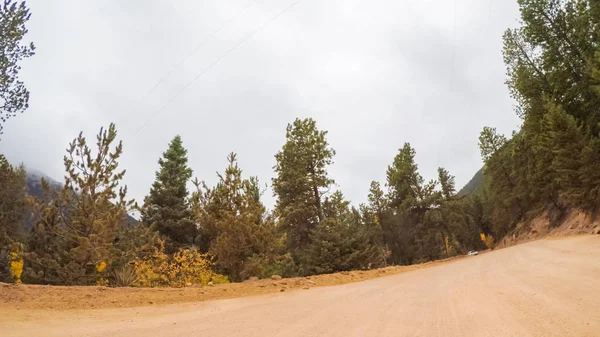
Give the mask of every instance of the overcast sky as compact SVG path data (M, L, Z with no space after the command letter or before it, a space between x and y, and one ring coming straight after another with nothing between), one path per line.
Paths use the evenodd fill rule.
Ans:
M227 153L235 151L245 175L257 175L262 182L270 184L264 201L272 207L270 183L273 175L274 155L284 143L286 125L298 117L313 117L320 129L329 130L328 140L337 153L330 171L339 188L354 203L365 202L370 180L385 182L385 170L405 141L413 144L421 174L427 179L435 178L440 165L455 175L458 189L482 166L476 138L484 126L495 126L507 135L520 125L507 90L501 50L503 30L517 25L518 7L515 0L202 0L124 0L85 1L75 0L27 0L32 12L28 37L37 45L36 55L23 63L22 77L31 92L30 109L7 122L0 149L13 163L21 163L62 181L64 169L62 159L69 141L81 131L92 140L100 128L114 121L125 147L120 166L128 170L125 179L132 197L141 201L154 179L158 158L176 134L182 137L194 175L212 185L216 180L215 171L225 169Z

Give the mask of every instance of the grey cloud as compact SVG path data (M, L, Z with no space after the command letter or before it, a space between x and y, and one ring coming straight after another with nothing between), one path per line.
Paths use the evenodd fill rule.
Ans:
M273 21L268 21L294 1L277 0L183 1L112 1L98 2L31 0L32 17L29 37L38 45L37 55L24 64L23 76L32 93L30 110L7 123L0 150L15 162L22 162L59 179L62 175L62 157L68 142L81 130L91 138L101 126L116 121L125 152L120 165L128 170L126 181L132 196L141 201L152 183L158 159L172 137L179 133L189 150L190 164L198 178L214 184L216 171L225 168L227 152L236 151L245 174L258 176L263 183L270 183L275 154L284 142L286 124L298 117L314 117L320 128L329 130L329 142L338 152L331 173L348 199L356 203L365 201L370 180L385 181L385 169L405 141L415 146L421 171L427 179L435 177L438 166L443 166L457 177L457 185L465 184L481 165L476 136L484 125L494 125L507 134L518 126L504 82L505 77L501 54L501 32L516 23L518 5L511 1L454 1L440 0L418 1L325 1L303 0ZM151 93L147 94L165 75L201 43L200 47ZM245 37L245 41L206 71L206 68ZM265 200L270 207L274 203L269 189ZM182 91L201 71L203 75ZM247 36L267 22L255 35ZM179 91L180 95L162 109Z

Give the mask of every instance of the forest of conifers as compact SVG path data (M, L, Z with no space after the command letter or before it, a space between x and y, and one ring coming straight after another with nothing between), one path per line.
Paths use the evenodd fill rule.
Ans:
M244 176L234 152L227 156L228 164L219 174L215 187L194 179L194 188L188 189L194 173L187 163L187 151L179 135L173 138L160 159L156 179L142 203L129 200L122 182L125 172L117 166L123 150L114 124L102 129L93 143L80 134L69 146L64 159L66 173L65 184L59 189L44 183L44 197L27 196L24 168L12 166L0 156L0 281L63 285L172 286L240 281L249 277L298 276L419 263L454 256L474 249L493 248L494 242L513 232L519 222L525 222L545 212L557 223L566 212L576 209L593 214L600 202L600 2L589 0L520 0L521 25L505 32L503 52L508 85L523 125L510 136L501 135L492 127L483 128L479 140L485 180L467 195L456 196L453 175L441 167L436 180L424 181L415 162L415 149L408 143L401 146L396 156L390 160L385 181L371 183L367 203L353 206L336 187L328 171L336 152L314 119L297 119L286 127L286 141L278 153L271 183L276 202L274 209L268 211L260 199L267 192L257 178ZM136 224L128 224L127 215L136 210L142 215ZM23 218L34 219L32 230L24 231Z

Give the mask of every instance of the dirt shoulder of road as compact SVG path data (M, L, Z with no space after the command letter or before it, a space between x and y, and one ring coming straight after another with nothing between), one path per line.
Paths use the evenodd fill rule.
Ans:
M0 283L0 311L28 309L52 309L56 310L71 309L86 309L132 307L192 302L241 297L297 290L308 290L314 287L338 285L407 272L442 264L462 258L460 256L448 259L408 266L395 266L372 270L344 272L300 278L290 278L278 280L264 279L260 280L203 287L169 288L116 288L89 286L53 286L13 284Z
M559 239L565 237L594 234L600 234L600 216L587 213L577 210L571 210L562 216L558 224L554 223L550 214L546 212L533 219L518 223L515 229L496 244L496 249L506 248L512 246L542 239Z

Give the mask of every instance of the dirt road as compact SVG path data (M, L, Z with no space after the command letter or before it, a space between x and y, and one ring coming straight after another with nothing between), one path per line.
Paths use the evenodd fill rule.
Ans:
M557 240L537 241L424 269L362 282L330 287L323 287L251 297L154 307L66 311L30 310L0 314L0 333L3 337L16 336L211 336L284 336L461 336L561 336L600 336L600 236L584 236Z

